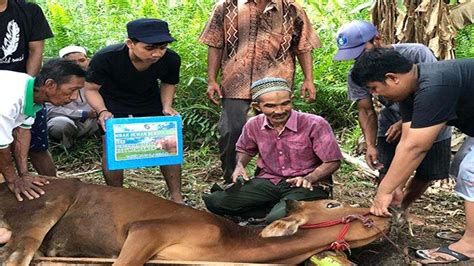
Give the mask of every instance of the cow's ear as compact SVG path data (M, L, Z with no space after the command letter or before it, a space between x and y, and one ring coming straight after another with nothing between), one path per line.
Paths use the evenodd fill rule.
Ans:
M295 200L287 199L285 200L286 206L286 210L288 214L289 214L299 209L301 205L301 203Z

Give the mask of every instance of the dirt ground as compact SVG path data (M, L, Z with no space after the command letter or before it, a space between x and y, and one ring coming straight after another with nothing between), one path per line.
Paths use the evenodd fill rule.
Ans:
M387 240L380 240L368 246L352 251L350 260L360 265L418 265L411 261L400 252L406 247L425 248L437 247L446 242L435 237L436 231L447 230L459 231L463 229L465 220L462 200L453 193L453 182L435 183L425 194L422 198L415 202L410 212L417 216L416 222L400 227L394 223L388 236L398 247L396 247ZM182 189L187 200L196 208L203 209L202 194L208 191L212 183L216 182L221 173L216 155L186 153L183 170ZM375 191L375 186L372 180L357 170L346 170L351 167L345 166L345 170L341 170L335 177L334 198L354 206L369 207ZM77 159L68 162L59 168L59 175L65 177L77 177L86 182L97 183L104 183L97 158L98 153L96 149L93 154L80 154ZM166 186L158 168L149 168L137 170L126 170L125 187L133 187L148 191L160 196L167 196ZM465 263L457 265L473 265Z
M428 190L423 197L415 202L409 211L416 217L410 222L402 226L393 221L391 229L387 236L393 243L385 239L382 239L368 246L353 251L350 260L360 265L419 265L401 252L407 247L422 248L433 248L449 242L435 237L435 233L441 230L448 230L459 231L463 229L465 221L464 212L462 201L453 192L453 183L443 184L437 182ZM339 181L335 188L336 194L335 198L344 202L364 207L369 206L375 192L375 188L370 182L366 181L352 183L348 185L343 183L344 178L338 177L335 179ZM361 175L357 171L354 175ZM473 265L465 263L460 265Z

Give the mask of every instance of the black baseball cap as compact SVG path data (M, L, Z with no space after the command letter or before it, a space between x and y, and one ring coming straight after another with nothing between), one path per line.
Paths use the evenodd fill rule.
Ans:
M126 26L128 35L129 38L133 38L141 42L149 44L162 43L168 43L172 42L176 40L170 34L168 26L168 23L162 20L156 19L144 18L139 19L128 22Z

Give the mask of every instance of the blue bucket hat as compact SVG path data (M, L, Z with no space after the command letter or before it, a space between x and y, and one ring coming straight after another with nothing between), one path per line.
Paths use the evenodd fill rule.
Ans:
M368 42L378 35L378 32L375 26L371 23L364 21L356 20L342 26L337 33L336 38L337 45L338 47L338 51L334 57L334 60L349 60L357 58L364 51L365 45Z

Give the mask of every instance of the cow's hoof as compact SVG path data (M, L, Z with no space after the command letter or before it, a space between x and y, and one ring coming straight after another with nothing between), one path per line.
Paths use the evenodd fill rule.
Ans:
M260 232L261 237L267 238L268 237L275 237L292 235L296 233L298 229L299 225L296 221L291 221L277 220L272 223L263 229L261 233Z

